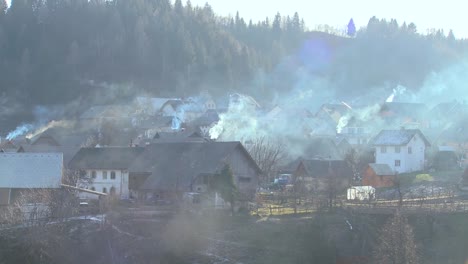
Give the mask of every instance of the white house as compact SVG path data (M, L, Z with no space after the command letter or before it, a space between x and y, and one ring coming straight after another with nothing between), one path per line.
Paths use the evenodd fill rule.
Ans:
M375 163L380 164L387 164L394 172L401 173L408 173L423 170L425 165L425 149L431 145L419 129L401 129L399 130L383 130L374 138L373 142L375 149L375 156L376 160Z
M76 187L87 189L104 193L108 193L121 199L126 199L130 197L130 188L131 182L128 169L134 160L143 150L143 148L137 147L108 147L104 148L82 148L73 158L69 164L69 168L80 171L82 176L78 182ZM96 199L98 196L84 192L80 194L80 198L89 199Z

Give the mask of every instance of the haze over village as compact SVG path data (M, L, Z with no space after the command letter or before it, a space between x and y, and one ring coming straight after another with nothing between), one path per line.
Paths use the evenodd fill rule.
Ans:
M0 71L5 73L0 83L0 263L442 263L464 263L468 213L468 143L467 42L451 30L432 29L423 34L413 22L371 17L366 27L357 28L353 18L343 18L347 27L317 26L311 31L299 14L278 14L262 21L246 21L238 11L235 16L219 16L208 3L203 6L161 0L115 1L14 1L10 4L0 0Z

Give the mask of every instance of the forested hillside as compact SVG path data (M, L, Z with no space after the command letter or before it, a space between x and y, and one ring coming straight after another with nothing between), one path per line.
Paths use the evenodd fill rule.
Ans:
M267 98L278 92L288 92L299 84L306 89L308 83L297 79L307 76L306 81L318 77L328 84L322 89L331 89L349 94L358 94L375 87L400 84L417 90L429 72L436 71L460 58L468 46L466 41L456 39L452 31L448 34L435 30L425 35L417 34L415 25L371 18L367 27L345 37L309 31L298 14L283 15L279 13L272 19L258 22L246 21L238 14L234 17L219 17L208 4L202 7L192 6L190 2L162 0L72 0L14 0L10 8L0 0L0 101L17 104L8 108L25 110L37 105L65 104L79 97L85 97L100 88L95 83L111 83L132 87L130 93L144 93L156 96L188 96L205 89L216 95L224 95L233 91L244 92L259 97ZM350 18L343 18L344 25Z

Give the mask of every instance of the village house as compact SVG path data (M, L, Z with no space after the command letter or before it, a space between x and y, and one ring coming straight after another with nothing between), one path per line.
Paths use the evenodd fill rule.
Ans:
M293 174L294 181L298 181L302 182L308 191L317 192L323 192L332 189L338 192L344 190L349 186L350 180L353 176L352 170L344 160L316 159L311 160L301 160L297 168Z
M181 102L181 99L173 98L166 98L144 97L137 97L134 102L134 104L138 114L142 114L150 116L162 115L165 116L172 116L175 112L176 108L175 107L177 102Z
M204 143L196 142L177 142L173 143L159 143L146 146L144 152L135 161L129 169L131 175L145 176L148 178L138 186L145 199L157 199L171 200L177 197L181 197L183 193L191 192L204 193L208 190L208 183L211 177L215 177L226 164L231 166L234 177L234 181L243 199L252 199L256 191L260 169L240 142L208 142Z
M161 143L182 142L205 142L210 141L204 137L203 137L201 133L197 131L187 129L183 129L179 131L169 132L159 132L155 134L151 143Z
M340 119L349 113L351 109L347 106L343 104L328 104L328 103L322 105L315 115L317 117L336 126L339 123Z
M82 177L77 183L77 187L109 194L121 199L127 199L131 197L132 191L137 191L131 189L132 184L132 180L137 180L130 177L129 172L129 168L133 161L142 153L144 149L139 147L106 147L102 148L81 148L69 163L69 168L73 170L79 171ZM88 193L80 193L80 198L87 199L92 199L97 197Z
M44 132L43 134L36 136L30 144L22 144L20 150L17 152L34 153L63 153L63 161L65 168L68 163L78 151L81 147L71 144L61 145L54 137Z
M82 113L80 117L80 121L86 125L93 126L93 125L98 127L104 123L109 122L115 125L128 125L132 122L130 117L133 113L133 109L129 106L125 105L101 105L99 106L94 106L90 108L83 113Z
M220 119L218 113L214 110L209 110L193 121L188 124L189 127L194 129L200 132L203 137L207 137L208 138L210 137L209 132L210 129L217 124L217 123Z
M2 140L4 141L0 142L0 153L14 153L19 151L20 150L20 146L18 146L11 140Z
M382 119L389 125L398 127L403 126L414 129L420 129L429 127L429 122L427 116L429 111L426 105L421 103L413 103L391 102L385 102L381 107L379 114Z
M429 142L419 129L406 129L402 128L399 130L383 130L374 138L373 143L375 150L375 163L380 164L387 164L394 172L401 173L409 173L424 170L426 163L426 158L425 156L426 148L430 146Z
M12 204L22 196L37 190L50 190L59 189L62 180L63 164L63 156L59 153L0 153L0 205L8 205ZM42 201L29 201L32 202L44 202Z
M395 172L391 169L389 165L385 164L370 163L366 168L362 174L362 186L371 186L375 188L390 187L394 187L396 178Z
M464 102L452 101L454 102L449 102L441 103L435 106L430 110L429 115L431 118L429 122L430 129L439 129L436 131L441 131L446 129L448 124L455 122L455 123L464 119L468 114L468 105Z
M371 138L371 132L368 125L354 117L352 117L343 128L339 131L337 131L337 138L342 138L346 140L350 145L354 147L358 147L363 145L367 145Z

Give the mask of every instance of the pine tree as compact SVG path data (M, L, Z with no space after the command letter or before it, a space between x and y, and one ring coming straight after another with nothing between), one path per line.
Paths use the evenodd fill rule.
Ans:
M183 10L182 1L180 0L175 0L174 5L174 9L176 13L180 15L181 13L182 15Z
M447 36L447 40L452 43L453 43L457 40L456 39L455 37L452 29L451 28Z
M234 212L235 201L238 195L237 187L234 182L234 176L230 165L226 163L223 167L220 172L214 175L210 183L210 189L215 192L219 193L219 194L223 200L230 203L231 213L232 215Z
M295 13L292 20L292 27L294 31L301 31L301 23L300 18L297 11L296 13L295 11Z
M275 34L279 34L281 31L281 23L282 19L280 13L278 12L275 17L272 25L273 31Z
M189 13L194 10L193 9L193 8L190 0L187 0L186 4L186 8Z
M414 23L410 23L408 26L408 32L412 34L416 34L417 32L417 28L415 24Z
M351 18L347 26L347 35L351 37L354 37L356 33L356 29L353 19Z

